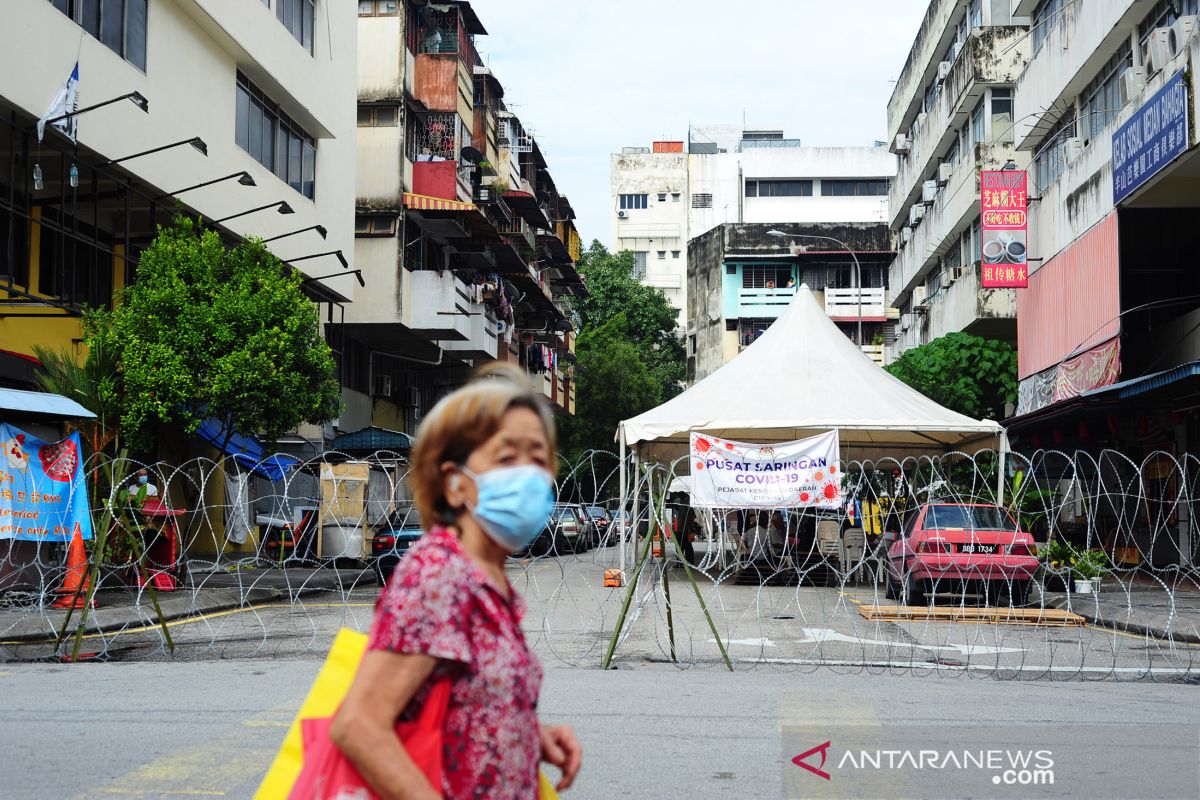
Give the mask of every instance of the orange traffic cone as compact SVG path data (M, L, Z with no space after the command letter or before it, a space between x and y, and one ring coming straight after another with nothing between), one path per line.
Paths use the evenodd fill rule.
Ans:
M76 523L68 550L67 567L63 585L55 592L61 596L53 604L53 608L83 608L87 605L85 598L90 589L90 575L80 525ZM94 597L91 606L96 607Z

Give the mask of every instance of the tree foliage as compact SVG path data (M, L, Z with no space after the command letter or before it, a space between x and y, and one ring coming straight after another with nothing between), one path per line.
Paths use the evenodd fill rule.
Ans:
M69 427L79 432L87 456L106 451L117 440L121 410L117 393L117 364L113 353L100 342L89 349L82 361L68 350L53 350L36 344L33 349L41 364L34 376L38 387L44 391L59 394L75 401L94 414L95 418L72 420ZM85 331L88 322L85 316Z
M336 416L340 408L340 393L330 349L322 337L317 309L300 291L301 275L289 271L260 241L248 241L228 250L215 232L201 230L189 219L180 216L170 228L160 228L156 239L140 257L136 282L120 294L115 310L90 313L84 338L90 349L112 353L119 367L119 385L113 390L121 399L121 429L137 445L148 445L157 424L177 424L190 434L209 416L229 421L239 433L275 438L303 422L321 423Z
M587 285L589 295L576 305L581 321L581 332L577 341L576 414L562 422L563 450L570 460L589 449L614 450L614 435L619 421L641 413L679 393L687 371L684 344L676 333L677 312L660 289L644 285L632 276L635 264L632 252L611 253L599 242L595 240L579 259L578 268Z
M984 338L956 331L919 347L908 350L886 368L892 375L945 407L974 418L1003 419L1006 404L1015 402L1017 395L1017 355L1015 349L1006 342Z

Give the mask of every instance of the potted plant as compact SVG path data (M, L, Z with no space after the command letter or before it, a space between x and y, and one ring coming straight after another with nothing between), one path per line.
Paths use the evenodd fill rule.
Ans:
M1071 568L1073 573L1076 593L1083 594L1099 593L1099 586L1101 580L1108 570L1108 559L1106 554L1099 550L1089 550L1076 553Z
M1046 577L1044 583L1045 589L1049 591L1067 591L1071 575L1071 565L1075 550L1063 539L1055 537L1044 545L1039 546L1038 555Z

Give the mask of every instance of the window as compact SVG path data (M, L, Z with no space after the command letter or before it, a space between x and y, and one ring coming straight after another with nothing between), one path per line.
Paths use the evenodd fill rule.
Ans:
M276 10L278 19L292 35L311 55L314 51L313 34L315 14L315 0L276 0Z
M681 199L681 192L672 192L672 202L679 202Z
M691 207L695 209L712 209L712 193L698 193L691 196Z
M1124 44L1118 52L1113 56L1081 94L1080 135L1084 140L1089 141L1115 119L1122 106L1120 87L1120 75L1124 70L1132 65L1132 51L1128 44Z
M745 347L751 344L771 326L776 321L772 318L741 318L738 322L739 345Z
M146 66L148 0L74 0L51 0L51 4L78 24L88 33L135 66L144 71Z
M355 234L356 238L379 237L388 237L395 236L397 229L397 217L389 214L374 214L372 215L357 215L355 222Z
M1032 18L1032 42L1033 54L1037 53L1048 36L1062 22L1064 7L1073 4L1074 0L1043 0L1035 7Z
M887 179L821 179L821 196L881 196L887 194Z
M991 90L991 121L992 141L1011 142L1013 138L1012 93L1011 88L997 87Z
M1034 162L1035 184L1042 192L1061 174L1067 163L1068 140L1076 135L1076 118L1072 115L1065 115L1042 140L1035 152Z
M619 197L619 208L622 210L647 209L648 205L648 195L644 194L621 194Z
M742 265L742 288L749 289L778 288L785 288L788 280L793 277L792 267L778 264L760 265ZM772 284L768 288L768 283Z
M657 251L657 255L658 259L662 260L666 258L666 251L664 250L659 250L661 251Z
M235 126L235 141L257 161L310 200L315 197L315 169L316 141L285 114L243 75L239 72L237 80Z
M746 197L777 197L812 196L812 180L795 180L781 179L779 180L746 180Z
M359 105L358 110L358 127L393 127L399 125L399 106L390 105L370 106Z
M359 0L358 7L359 16L397 16L397 0Z
M953 165L957 164L960 156L959 143L959 139L956 135L953 139L947 152L943 159L944 162Z
M633 251L634 263L632 271L632 276L637 279L645 279L647 272L647 259L648 253L645 251Z
M672 259L676 259L680 258L681 252L680 250L673 250L671 251L672 255Z
M971 132L974 143L980 143L985 141L985 132L984 101L981 99L975 108L972 114L971 125Z
M970 0L970 5L968 11L969 23L971 27L981 27L983 23L982 20L982 4L981 0Z
M666 202L667 198L667 197L666 193L658 193L658 201L661 202Z

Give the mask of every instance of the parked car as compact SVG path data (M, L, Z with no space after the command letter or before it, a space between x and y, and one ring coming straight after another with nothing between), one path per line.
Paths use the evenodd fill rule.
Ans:
M413 504L401 504L385 521L377 526L372 537L372 565L379 583L383 585L401 559L410 548L423 534L419 510Z
M586 551L591 545L592 527L589 519L581 506L572 504L556 504L545 527L536 540L526 549L512 554L513 557L521 558L528 557L555 556Z
M591 519L596 529L597 536L596 541L597 545L609 546L616 543L615 529L612 524L613 520L608 511L600 506L593 505L585 507L585 511ZM611 530L614 535L609 535Z
M1032 535L1022 531L1007 511L995 504L927 503L911 512L900 535L885 533L888 545L886 569L888 598L901 600L907 604L921 604L928 593L966 593L983 595L986 603L1005 594L1013 605L1025 605L1038 562Z

